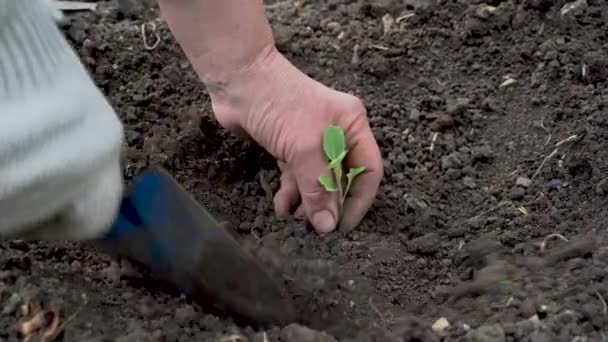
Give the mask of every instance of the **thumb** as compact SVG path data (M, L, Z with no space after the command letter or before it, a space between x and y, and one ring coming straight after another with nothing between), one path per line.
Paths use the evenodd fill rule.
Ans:
M318 176L322 176L333 177L329 169L325 166L325 162L322 158L322 154L318 153L313 153L311 157L305 159L307 164L302 167L296 168L296 179L301 198L303 208L307 218L318 232L325 233L335 230L338 222L338 197L337 193L328 191L319 183Z

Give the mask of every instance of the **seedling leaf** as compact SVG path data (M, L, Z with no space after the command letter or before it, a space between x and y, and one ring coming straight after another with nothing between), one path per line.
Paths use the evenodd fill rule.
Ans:
M342 167L342 163L347 154L348 150L344 150L337 158L330 161L329 166L330 169L335 169L340 168Z
M345 136L343 131L341 127L335 126L329 126L324 130L323 139L323 148L326 155L330 162L336 161L343 153L345 156L346 147L345 140Z
M325 176L319 176L318 179L320 184L324 187L326 191L331 192L335 192L338 190L333 179L331 177Z
M350 168L350 169L346 176L347 177L347 181L346 190L343 195L341 199L342 203L344 202L349 191L355 178L360 174L365 171L365 167L361 166L359 167Z
M365 171L365 167L361 166L362 167L358 167L350 168L350 169L347 175L347 178L349 182L353 182L351 181L357 176Z

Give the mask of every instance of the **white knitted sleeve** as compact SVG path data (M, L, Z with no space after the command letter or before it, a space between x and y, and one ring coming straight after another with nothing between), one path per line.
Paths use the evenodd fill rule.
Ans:
M108 227L115 213L122 190L122 183L119 161L123 133L121 123L56 25L54 9L48 0L0 0L0 236L17 236L35 228L43 238L76 239L95 237Z

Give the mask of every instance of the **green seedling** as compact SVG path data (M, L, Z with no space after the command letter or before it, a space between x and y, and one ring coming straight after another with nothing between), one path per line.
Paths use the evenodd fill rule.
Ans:
M323 139L323 149L328 161L328 169L331 171L332 177L323 175L318 178L320 184L324 187L326 191L333 192L337 192L339 197L339 207L341 209L354 180L357 176L365 171L365 167L360 166L351 168L346 175L346 181L344 178L343 162L348 152L346 148L346 144L344 132L339 126L329 126L324 130Z

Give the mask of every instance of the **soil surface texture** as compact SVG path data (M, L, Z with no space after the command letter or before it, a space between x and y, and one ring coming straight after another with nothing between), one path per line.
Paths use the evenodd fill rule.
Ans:
M340 232L320 236L298 222L274 218L271 198L280 176L273 159L260 148L225 131L214 120L207 92L171 35L154 4L121 10L103 2L98 12L69 12L62 28L125 124L128 147L124 164L128 181L151 164L165 167L244 242L257 245L260 259L280 267L299 311L297 322L260 330L212 314L182 296L161 289L128 262L114 259L84 243L0 242L0 341L21 341L23 336L16 328L26 311L38 305L58 310L64 323L62 341L282 341L299 342L362 341L411 342L452 341L500 342L517 341L608 341L608 23L608 2L601 0L357 0L287 0L268 2L266 8L280 50L301 69L321 82L362 97L385 160L385 176L376 202L360 226L348 235Z

